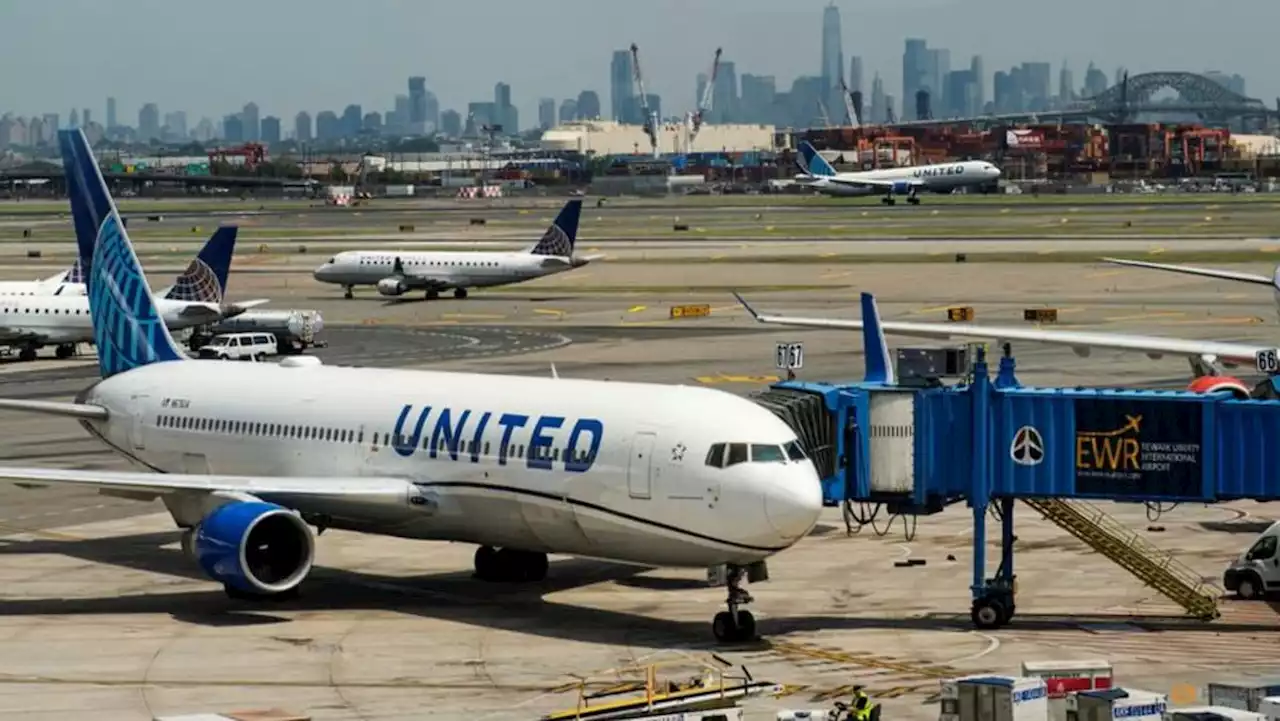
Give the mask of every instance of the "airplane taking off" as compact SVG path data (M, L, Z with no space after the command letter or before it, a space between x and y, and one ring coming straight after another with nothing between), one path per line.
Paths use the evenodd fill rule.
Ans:
M0 399L0 409L51 414L78 420L91 434L147 472L0 467L0 479L29 484L77 484L144 500L161 498L182 532L182 550L233 598L264 599L293 595L312 568L316 543L310 525L407 538L476 543L476 574L484 580L537 581L548 572L547 553L562 553L648 565L727 568L728 610L716 614L712 630L720 640L741 640L755 635L742 578L763 576L765 559L793 545L813 528L823 507L819 479L794 430L767 409L735 394L707 388L572 379L325 366L313 357L290 357L278 364L213 363L184 358L157 312L135 253L81 131L70 130L76 160L95 185L72 202L89 205L102 221L88 269L89 298L102 378L70 402Z
M573 199L566 204L538 242L523 252L433 252L395 251L344 251L333 257L313 272L318 281L343 285L346 299L353 297L353 288L358 285L374 285L383 296L397 297L411 291L424 291L427 299L437 299L440 292L451 289L456 298L466 298L468 288L489 287L517 283L582 267L600 256L575 257L573 253L582 205L582 199Z
M965 323L937 323L906 321L881 321L885 334L945 340L953 339L1015 341L1024 341L1069 346L1079 357L1088 357L1094 348L1142 353L1155 360L1167 355L1187 358L1195 375L1188 387L1190 391L1203 393L1228 392L1239 398L1255 397L1259 392L1271 396L1280 390L1267 381L1252 390L1243 380L1224 374L1224 368L1235 368L1241 365L1252 367L1264 365L1264 360L1274 366L1273 372L1280 372L1280 348L1259 345L1091 331L1056 330L1005 326L988 326ZM863 320L785 316L760 313L735 292L740 304L760 323L802 327L860 330L863 326ZM1280 269L1276 278L1268 281L1280 295Z
M800 157L796 159L803 173L796 178L799 182L822 193L835 196L854 196L883 195L882 202L888 205L895 204L895 194L906 194L908 203L919 204L918 192L923 191L949 193L960 187L990 186L998 182L1002 171L993 164L985 161L967 161L856 172L840 173L806 140L799 144Z

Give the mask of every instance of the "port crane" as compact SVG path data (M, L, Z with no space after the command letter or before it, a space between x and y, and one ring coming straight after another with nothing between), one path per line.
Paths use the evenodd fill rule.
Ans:
M713 105L713 93L719 69L722 52L722 48L716 48L713 63L708 81L705 86L697 107L696 111L691 114L690 119L689 144L691 148L704 120L705 114L711 110Z
M853 96L844 79L841 78L840 83L841 91L849 122L851 127L857 129L860 125L860 119L858 118L853 100Z
M657 116L649 108L647 100L647 94L644 87L637 45L633 43L630 47L633 63L633 71L639 95L639 105L644 118L644 131L649 139L652 153L655 158L660 156L657 134Z

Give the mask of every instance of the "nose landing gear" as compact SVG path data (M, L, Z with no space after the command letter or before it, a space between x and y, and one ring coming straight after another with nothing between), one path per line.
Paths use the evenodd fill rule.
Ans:
M713 619L712 628L716 640L722 643L740 643L756 640L756 622L753 615L742 607L752 602L754 598L741 586L748 569L743 567L730 564L726 568L725 584L728 589L727 605L729 610L717 613ZM767 572L761 567L760 580L767 578Z

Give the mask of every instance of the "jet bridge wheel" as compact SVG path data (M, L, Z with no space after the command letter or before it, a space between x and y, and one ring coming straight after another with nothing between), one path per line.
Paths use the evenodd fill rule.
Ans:
M982 630L989 630L998 628L1009 623L1013 616L1014 610L1013 605L1008 606L998 598L992 597L987 597L974 600L971 609L971 619L975 627Z

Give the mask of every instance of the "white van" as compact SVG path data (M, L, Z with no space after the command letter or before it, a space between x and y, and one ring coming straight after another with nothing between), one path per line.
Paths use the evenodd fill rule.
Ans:
M201 347L198 353L201 359L264 361L268 356L278 355L277 341L274 335L266 333L233 333L218 335L212 338L209 343Z
M1224 573L1223 581L1226 591L1235 592L1240 599L1247 600L1261 599L1269 593L1280 589L1280 553L1277 553L1280 542L1280 522L1275 522L1258 536L1249 549L1240 555Z

